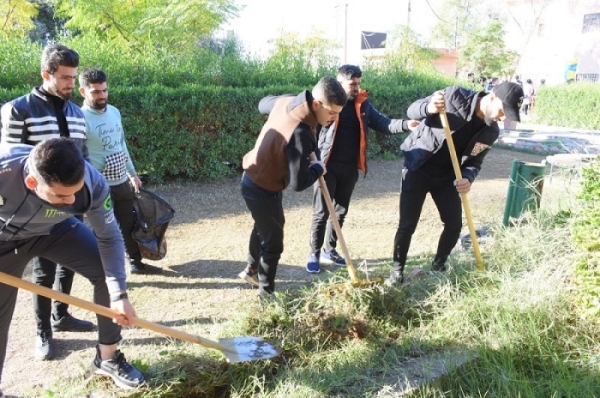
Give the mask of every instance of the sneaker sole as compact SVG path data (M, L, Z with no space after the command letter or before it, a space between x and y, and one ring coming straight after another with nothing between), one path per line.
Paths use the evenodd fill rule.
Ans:
M316 270L312 270L308 269L308 266L306 269L307 272L312 274L316 274L320 273L320 269Z
M46 361L53 360L55 357L56 359L56 354L51 355L47 355L43 356L35 354L34 356L36 360L41 361Z
M339 267L345 267L348 265L345 263L338 263L328 259L320 258L320 262L321 264L330 265L335 265Z
M134 389L140 386L143 382L143 381L136 383L138 384L133 384L133 381L129 384L126 383L117 378L113 375L108 372L98 368L94 365L93 367L94 369L94 373L98 375L102 375L110 377L117 386L122 388L125 389Z
M244 271L243 271L237 276L241 279L244 280L250 284L255 287L259 287L259 283L258 280L249 275Z
M87 327L66 328L52 326L52 331L55 332L86 332L93 331L94 329L94 325L92 324L91 326Z

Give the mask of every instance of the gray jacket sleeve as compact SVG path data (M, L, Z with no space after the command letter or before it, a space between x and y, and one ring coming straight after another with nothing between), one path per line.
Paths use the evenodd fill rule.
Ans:
M91 187L92 204L90 209L87 213L88 220L97 239L102 263L105 273L109 293L126 290L126 276L124 251L125 251L123 238L114 214L112 200L110 194L110 188L104 179L90 164L86 164L87 173L92 175L91 178L92 182Z

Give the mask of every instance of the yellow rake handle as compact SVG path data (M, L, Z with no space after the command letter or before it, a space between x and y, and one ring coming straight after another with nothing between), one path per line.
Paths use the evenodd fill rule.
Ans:
M360 283L360 279L358 277L346 245L339 222L337 219L334 206L329 192L325 182L323 176L319 176L319 181L320 187L329 212L330 218L332 222L344 255L352 284ZM311 160L317 160L316 155L311 152Z
M480 270L484 271L484 266L474 225L467 196L466 194L460 194L465 213L476 258L477 266ZM440 116L449 150L457 182L458 181L462 180L462 175L450 129L445 109L440 111Z
M0 282L10 286L23 289L31 292L40 295L84 309L111 319L119 314L110 308L53 290L10 275L0 271ZM164 335L222 351L231 351L230 348L213 341L159 324L135 317L134 320L134 325L143 328L151 330Z

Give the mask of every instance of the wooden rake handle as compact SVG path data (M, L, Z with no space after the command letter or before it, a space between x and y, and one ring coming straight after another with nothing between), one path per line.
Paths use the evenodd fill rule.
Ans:
M107 307L71 296L55 290L32 283L21 278L15 277L0 271L0 282L10 286L23 289L31 292L40 295L84 309L106 317L112 319L119 314L117 312ZM178 339L186 341L222 351L232 352L230 348L213 341L159 324L135 317L134 320L134 325L143 328Z
M345 257L348 272L350 276L351 283L355 284L360 283L360 280L353 265L345 240L342 233L341 227L337 219L334 206L329 192L323 177L321 174L318 179L322 193L328 209L330 217L339 241L342 251ZM317 159L315 154L311 152L311 160L315 161Z
M468 200L466 194L460 194L465 213L476 258L477 266L480 270L484 270L483 262L474 225ZM441 110L439 113L444 130L446 139L448 146L457 182L458 181L462 180L462 175L450 129L447 117L445 110Z

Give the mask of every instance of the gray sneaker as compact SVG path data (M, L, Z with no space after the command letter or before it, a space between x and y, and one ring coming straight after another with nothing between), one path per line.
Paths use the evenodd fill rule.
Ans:
M106 360L102 360L100 354L98 345L96 348L96 356L93 361L92 366L96 374L106 375L112 378L115 384L121 388L130 389L138 387L144 382L145 378L141 372L127 362L125 356L120 350L116 350L112 357Z
M392 270L389 277L385 280L384 284L391 287L393 286L397 287L402 284L403 284L404 280L404 276L403 273L397 270Z
M57 350L53 339L52 330L44 330L42 331L38 331L36 338L35 351L34 357L38 360L49 360L53 359L56 355Z

